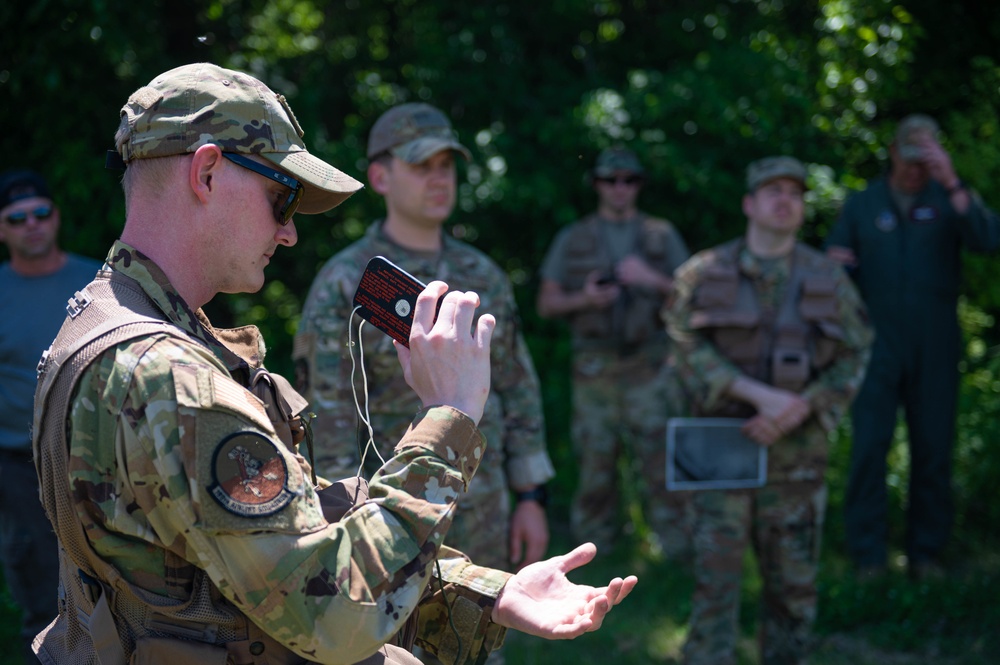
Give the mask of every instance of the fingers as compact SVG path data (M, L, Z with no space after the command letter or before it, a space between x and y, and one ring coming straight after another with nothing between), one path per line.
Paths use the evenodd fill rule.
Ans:
M623 580L621 590L618 595L615 604L619 603L623 600L630 594L637 584L638 580L636 575L630 575Z
M827 255L832 259L844 265L849 267L857 265L857 258L854 252L850 248L838 246L830 246L827 250Z
M448 291L447 283L436 280L429 283L422 292L418 295L414 312L411 336L418 330L425 333L433 327L438 299Z
M588 630L596 630L603 623L603 619L612 608L617 605L629 595L637 584L637 576L631 575L624 579L616 578L611 581L602 594L594 599L591 617L593 624Z
M523 565L529 565L541 560L547 547L547 539L542 540L538 539L527 541L525 549Z
M564 574L589 563L596 555L597 550L595 544L587 542L577 546L575 549L560 557L559 568Z
M490 343L496 322L494 316L484 315L474 331L473 322L480 299L475 292L449 292L446 283L436 280L427 285L417 298L410 338L410 352L399 356L406 381L414 390L424 405L447 405L462 411L477 423L481 417L490 386Z
M742 426L741 431L749 438L760 445L769 446L773 444L784 435L774 422L762 416L758 415L751 418Z
M471 330L473 317L480 303L479 295L474 292L449 291L446 283L436 280L428 284L418 296L414 314L413 327L426 334L437 326L440 331L452 328L459 330ZM488 324L490 334L495 324L495 320L492 316Z
M515 529L510 533L509 554L509 560L515 565L521 562L522 558L522 553L526 547L522 539L520 530Z
M410 353L410 349L394 339L392 342L396 350L398 359L405 378L410 374L411 358Z
M482 348L489 348L496 325L496 318L491 314L484 314L479 319L477 324L476 335L477 344Z

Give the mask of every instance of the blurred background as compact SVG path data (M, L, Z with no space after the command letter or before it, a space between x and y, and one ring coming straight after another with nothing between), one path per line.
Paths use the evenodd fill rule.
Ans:
M1000 203L1000 50L1000 10L989 2L917 0L465 0L147 0L141 4L98 0L39 0L0 4L0 140L3 168L28 167L45 174L62 213L62 244L68 250L102 258L120 231L125 213L117 174L102 167L128 95L165 69L205 60L251 73L287 97L306 133L308 149L363 181L365 140L373 120L391 104L424 100L446 111L475 159L460 169L460 202L447 230L490 254L508 271L515 285L525 333L543 383L550 450L559 473L551 488L552 553L567 547L567 508L576 473L569 445L569 344L565 326L540 320L534 310L538 265L556 230L592 209L596 202L583 177L601 148L622 142L637 151L649 174L639 207L673 221L693 251L742 234L741 198L746 163L764 155L791 153L809 164L812 189L803 240L819 246L846 195L883 171L895 122L910 111L932 114L941 124L958 174L996 210ZM967 346L954 473L958 518L952 556L954 573L944 580L912 584L900 572L874 586L859 585L846 573L840 509L849 443L844 428L832 437L831 502L825 538L817 663L996 663L1000 649L1000 516L1000 333L993 324L1000 309L1000 270L995 257L968 256L961 316ZM609 562L580 577L639 572L642 584L604 631L567 644L513 637L507 653L510 663L677 662L692 583L682 564L666 561L648 546L640 514L633 533ZM217 298L208 311L216 325L257 324L269 343L267 366L291 377L291 342L308 286L321 264L383 213L377 195L364 190L329 214L296 218L301 243L274 256L261 293ZM892 451L890 483L897 526L905 500L908 459L902 444ZM744 597L745 662L754 662L753 636L757 583L749 558ZM0 595L0 630L13 634L17 610Z

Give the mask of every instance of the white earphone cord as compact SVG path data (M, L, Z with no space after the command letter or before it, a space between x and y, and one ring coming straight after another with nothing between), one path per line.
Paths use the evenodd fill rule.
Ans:
M364 366L364 349L361 331L366 322L362 319L358 327L358 347L360 354L361 374L364 393L364 408L360 403L355 382L355 376L358 364L355 357L355 347L353 322L359 306L352 311L349 323L349 348L352 366L351 373L351 386L357 412L359 417L366 427L368 436L356 476L361 476L369 450L373 450L383 466L385 462L374 442L374 433L370 421L369 402L367 376Z

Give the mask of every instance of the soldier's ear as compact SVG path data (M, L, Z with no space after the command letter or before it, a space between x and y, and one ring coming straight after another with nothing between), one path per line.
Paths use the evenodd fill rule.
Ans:
M194 154L188 172L188 183L194 195L201 203L207 203L209 198L217 189L215 178L220 170L223 159L221 150L217 145L207 144L198 148Z
M380 160L371 162L368 167L367 173L369 184L374 191L383 196L388 193L388 174L389 166Z

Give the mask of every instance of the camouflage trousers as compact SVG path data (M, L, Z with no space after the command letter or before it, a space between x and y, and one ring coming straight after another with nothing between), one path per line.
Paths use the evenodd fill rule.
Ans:
M693 599L688 638L684 648L684 662L688 665L723 665L735 663L743 561L747 545L752 543L763 584L758 638L761 664L795 664L804 662L810 647L811 630L816 616L817 598L816 579L821 537L828 492L821 480L807 483L778 483L755 490L717 491L699 491L693 497L694 520L693 539L696 587Z
M633 485L642 505L644 516L667 556L681 556L689 550L689 493L666 491L666 424L669 417L678 413L680 406L672 373L664 363L664 350L659 348L621 358L615 352L595 351L577 351L574 356L572 441L578 467L578 482L571 508L571 526L576 542L594 542L600 552L608 552L622 529L623 482ZM619 463L624 459L629 461L622 475Z

